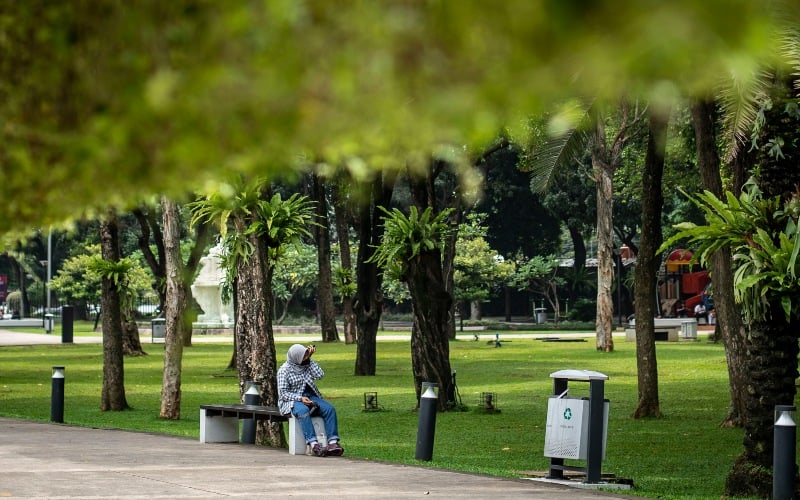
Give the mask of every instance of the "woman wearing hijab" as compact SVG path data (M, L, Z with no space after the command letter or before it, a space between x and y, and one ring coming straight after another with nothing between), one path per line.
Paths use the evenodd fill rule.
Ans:
M306 346L299 344L293 344L287 352L287 360L279 369L277 373L278 395L278 405L281 413L287 414L291 413L300 423L306 443L311 446L312 453L316 456L341 456L344 450L339 443L338 426L336 411L332 404L323 399L319 390L315 384L315 380L321 379L324 375L323 369L311 358L316 349L314 345ZM318 443L311 416L320 416L324 419L325 431L328 438L327 447L323 447Z

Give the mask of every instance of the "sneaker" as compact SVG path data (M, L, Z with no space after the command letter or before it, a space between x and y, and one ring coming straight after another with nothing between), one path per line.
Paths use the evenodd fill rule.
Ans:
M311 451L312 451L312 455L318 457L325 457L326 455L326 449L320 446L319 443L313 443Z
M342 448L338 442L334 443L330 443L327 448L327 454L333 456L340 456L344 453L344 449Z

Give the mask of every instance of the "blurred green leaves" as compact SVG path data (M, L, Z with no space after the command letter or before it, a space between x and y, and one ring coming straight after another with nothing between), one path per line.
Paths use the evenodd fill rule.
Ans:
M742 68L777 65L779 28L797 24L799 6L787 1L732 0L631 2L556 0L537 2L510 0L497 4L435 0L326 2L322 1L242 0L222 3L205 0L144 1L129 3L28 1L5 3L0 9L0 167L0 230L54 222L107 204L124 205L145 194L162 193L178 198L233 170L279 178L307 167L306 157L322 158L334 165L367 165L371 169L402 168L426 158L443 145L458 147L464 156L493 140L502 127L513 127L551 101L577 96L613 99L623 94L653 99L663 92L706 93L730 74L747 77Z

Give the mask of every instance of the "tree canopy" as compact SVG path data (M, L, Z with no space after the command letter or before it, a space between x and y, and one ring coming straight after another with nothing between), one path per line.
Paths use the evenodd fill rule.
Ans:
M731 0L640 2L553 0L538 2L512 0L498 4L430 1L394 2L353 1L342 4L322 1L212 2L197 0L131 2L5 2L0 11L0 164L2 170L0 230L49 224L155 193L179 197L232 171L253 172L273 177L297 173L310 155L347 168L358 178L369 178L373 169L423 164L432 152L461 158L491 141L502 127L514 127L543 103L575 94L611 99L624 94L656 99L676 89L688 94L706 93L725 75L745 84L766 61L776 63L779 28L800 18L800 6L790 1Z

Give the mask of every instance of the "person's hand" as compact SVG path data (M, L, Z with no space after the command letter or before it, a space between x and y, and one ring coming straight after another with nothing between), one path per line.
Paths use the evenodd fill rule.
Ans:
M304 396L302 397L301 398L301 402L306 405L310 405L309 406L313 404L313 401L309 398Z
M309 358L315 353L316 349L315 345L311 344L313 345L309 345L306 350L306 357Z

